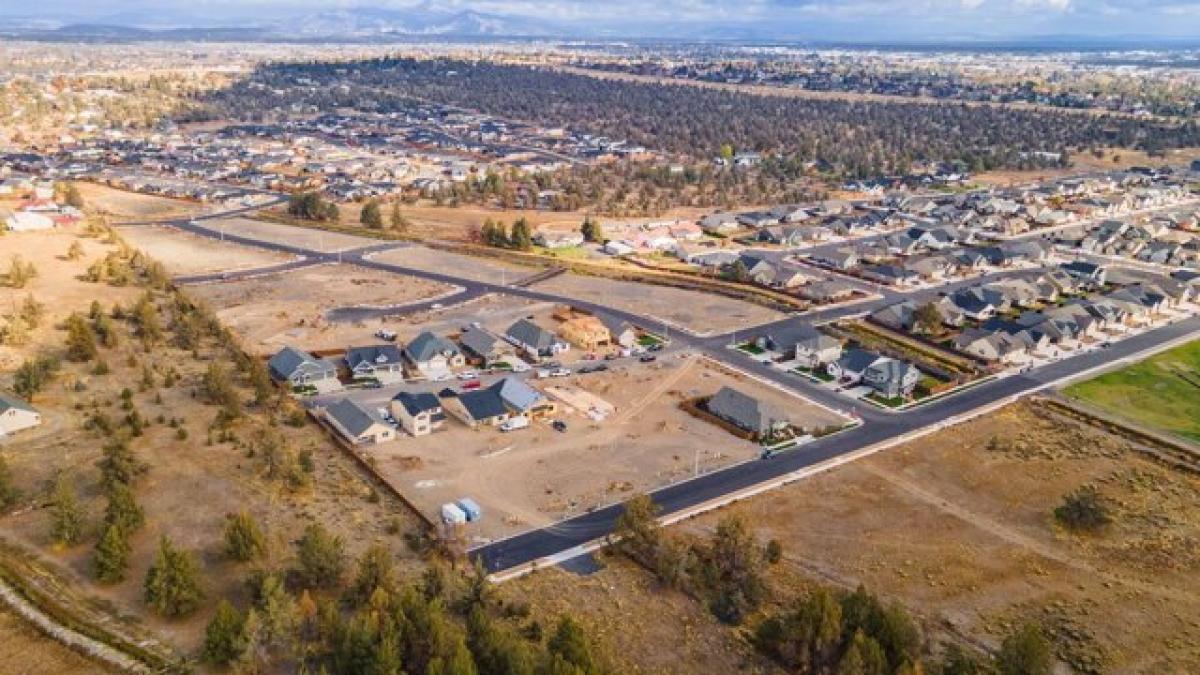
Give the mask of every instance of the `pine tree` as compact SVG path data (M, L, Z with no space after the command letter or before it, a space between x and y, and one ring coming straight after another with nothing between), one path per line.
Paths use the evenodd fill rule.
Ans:
M67 476L61 475L56 482L52 499L52 518L54 539L61 544L69 546L78 543L82 533L83 523L83 516L73 482Z
M98 353L94 335L90 326L83 316L77 313L72 313L66 322L67 332L68 333L66 343L68 360L79 362L86 362L95 358Z
M106 445L103 449L103 457L98 463L105 486L110 486L117 483L132 486L138 477L145 473L148 467L137 459L129 446L125 441L118 439Z
M1054 661L1050 644L1036 625L1028 624L1003 640L1000 650L996 657L997 666L1001 675L1048 675L1053 672Z
M359 560L355 579L348 593L353 603L360 604L372 595L378 588L388 592L392 592L396 585L395 575L391 554L384 545L374 544L363 553Z
M328 588L336 586L340 583L345 564L344 545L340 537L331 534L322 525L314 523L307 526L298 546L298 558L300 566L297 571L302 584L308 587L323 587Z
M512 247L521 251L528 251L533 249L532 238L529 223L525 218L519 218L513 225L510 239Z
M102 583L116 583L124 580L127 571L130 548L126 534L118 524L108 524L97 544L93 563L93 567L96 579Z
M0 514L14 506L21 496L20 490L13 483L13 479L8 465L2 454L0 457Z
M551 638L548 644L549 653L560 657L566 662L577 668L585 675L590 675L601 672L590 640L580 624L570 617L566 615L560 618L555 634Z
M198 564L191 553L176 548L168 537L163 535L154 562L147 573L144 584L144 594L147 604L160 614L169 617L179 617L189 614L197 609L203 597L203 591L200 584Z
M409 228L409 223L406 217L402 214L399 200L392 202L392 207L390 217L390 225L392 229L398 233L405 233Z
M227 520L224 532L225 552L231 559L241 562L247 562L260 557L265 553L266 543L264 535L257 521L247 511L242 511Z
M215 614L206 627L205 638L202 654L203 661L211 665L226 666L241 658L246 650L245 619L232 604L223 599L217 606Z
M137 504L135 496L128 484L121 482L114 481L107 483L106 487L108 502L105 515L105 523L111 526L115 525L128 535L143 527L145 517L142 508Z
M362 208L360 214L360 223L370 229L382 229L383 225L383 221L379 201L372 199L367 202Z

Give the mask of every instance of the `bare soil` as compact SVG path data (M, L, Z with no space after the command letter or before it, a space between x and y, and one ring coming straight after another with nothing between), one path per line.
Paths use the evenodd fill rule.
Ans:
M124 219L142 220L178 218L191 216L207 211L209 207L199 203L131 192L89 182L77 182L77 186L87 208L91 209L102 215L106 215L117 221Z
M311 250L329 253L379 244L379 240L370 238L312 228L241 217L235 217L205 221L206 227L247 238L270 243L285 244Z
M540 269L533 267L506 263L495 259L470 256L418 246L412 246L385 251L372 257L376 261L404 266L419 271L448 274L479 282L498 284L511 283L537 273Z
M313 350L344 348L354 343L376 340L370 336L383 324L377 320L365 321L360 324L330 322L324 317L329 310L353 306L388 306L431 298L452 290L449 286L410 277L345 265L322 265L257 278L197 286L189 289L189 293L205 301L214 308L223 322L242 337L247 348L257 354L273 353L283 346L291 345Z
M16 659L0 663L0 672L27 675L61 675L65 673L91 673L106 675L116 672L73 651L42 634L18 616L0 607L0 653Z
M138 226L120 228L122 237L129 243L163 264L172 275L188 275L258 268L287 262L295 258L287 255L211 239L168 227Z
M533 285L537 290L560 294L569 297L598 303L657 319L665 323L667 327L650 325L643 328L657 331L680 327L701 335L747 329L757 325L785 318L784 314L758 305L716 295L687 290L571 274L567 273Z

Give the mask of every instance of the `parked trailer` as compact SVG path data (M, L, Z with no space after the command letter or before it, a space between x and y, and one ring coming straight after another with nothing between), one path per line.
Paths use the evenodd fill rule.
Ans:
M465 514L468 522L474 522L479 521L482 517L482 511L480 506L471 498L462 498L457 501L457 505Z
M449 525L465 524L468 520L467 514L459 506L454 503L447 503L442 505L441 510L441 515L444 522Z

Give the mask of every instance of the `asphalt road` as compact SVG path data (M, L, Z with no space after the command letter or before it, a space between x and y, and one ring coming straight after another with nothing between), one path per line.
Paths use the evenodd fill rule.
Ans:
M656 491L653 498L665 514L671 514L917 430L1012 397L1032 392L1074 374L1111 364L1200 331L1200 318L1195 317L1119 341L1109 348L1076 355L1026 373L1002 377L903 412L890 412L863 405L857 412L864 425L767 459L740 464ZM400 244L383 244L337 253L325 253L279 243L265 242L220 232L197 221L228 217L231 213L210 215L196 221L175 221L167 223L193 233L303 257L306 261L339 262L454 285L472 297L489 293L499 293L547 302L570 304L591 312L607 313L636 325L655 326L658 321L616 308L523 287L486 283L461 278L451 273L428 272L373 260L370 254ZM471 554L481 560L489 571L507 570L600 538L611 532L622 507L614 505L542 528L472 549ZM671 333L676 347L689 348L770 381L839 411L853 405L850 400L831 390L757 362L727 348L734 334L699 337L681 330ZM757 335L791 322L825 322L875 309L904 296L920 300L988 279L1037 274L1039 269L1005 271L910 293L892 293L874 300L793 317L752 329Z

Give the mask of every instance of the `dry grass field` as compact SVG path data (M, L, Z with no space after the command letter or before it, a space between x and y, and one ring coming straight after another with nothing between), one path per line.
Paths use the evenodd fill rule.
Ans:
M194 350L175 347L166 310L170 297L159 291L156 298L163 315L164 341L146 347L125 320L116 319L118 345L98 349L110 372L98 372L91 363L63 362L61 373L32 402L44 415L43 425L5 440L2 450L24 502L0 520L0 538L33 552L80 593L111 604L117 613L138 618L147 629L186 655L194 655L215 602L222 597L244 598L246 566L229 562L221 552L225 516L244 509L252 513L268 532L269 554L264 564L285 568L292 564L293 542L307 522L322 522L335 532L355 532L346 544L351 556L376 540L388 543L402 565L415 561L399 535L413 530L417 520L397 502L376 492L365 473L311 425L268 424L267 416L281 404L253 408L223 434L210 429L218 411L198 394L203 374L213 362L234 370L226 344L208 337ZM39 275L25 290L0 289L3 307L31 292L47 303L47 315L29 345L3 347L5 362L0 388L11 387L13 363L38 353L63 356L64 333L56 325L73 310L86 314L93 298L102 297L105 312L117 301L127 308L145 292L139 288L86 283L79 278L95 258L114 247L83 237L84 258L72 261L59 256L76 237L70 232L55 231L0 238L0 260L19 250L37 264ZM146 513L146 524L131 537L130 567L125 581L104 587L92 578L93 547L99 534L105 502L97 463L109 438L83 424L88 417L105 416L120 434L125 432L124 417L135 409L145 425L128 443L149 470L135 485L136 498ZM184 620L166 620L149 613L143 601L142 582L162 534L197 554L207 599L200 611ZM263 458L252 453L253 442L269 425L293 452L311 456L310 485L296 489L267 476ZM51 485L60 474L77 490L84 516L82 541L65 548L52 542L50 509L45 508ZM238 396L251 399L251 391L241 387Z
M852 588L862 582L951 633L994 646L1013 627L1032 617L1052 636L1059 657L1082 672L1145 673L1188 673L1200 671L1200 595L1193 584L1200 567L1200 479L1155 464L1109 435L1056 418L1028 404L1021 404L737 505L762 536L782 540L794 576ZM1054 523L1052 512L1066 494L1084 485L1095 485L1114 511L1113 524L1097 535L1072 535ZM713 514L682 525L687 531L709 532L721 514Z
M177 276L250 269L283 263L294 259L294 257L269 251L211 239L171 228L151 226L119 227L123 240L163 264L171 274Z
M310 250L330 253L379 244L378 240L346 234L299 226L242 217L234 217L205 221L205 227L258 241L290 245Z
M421 271L448 274L479 282L497 284L511 283L539 272L538 268L508 263L496 259L470 256L418 246L411 246L385 251L372 257L379 262L394 264Z
M81 182L76 184L87 207L115 221L126 219L140 221L177 218L192 216L207 211L209 207L198 203L130 192L93 183Z
M73 673L85 673L97 675L108 675L117 672L84 657L43 635L21 618L0 608L0 655L5 655L5 659L0 662L0 673L10 673L14 675L61 675Z

